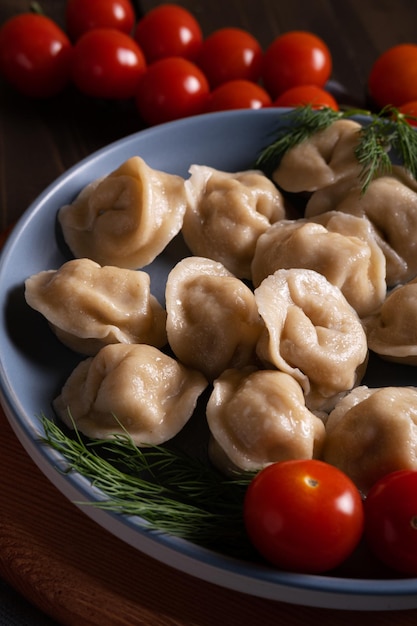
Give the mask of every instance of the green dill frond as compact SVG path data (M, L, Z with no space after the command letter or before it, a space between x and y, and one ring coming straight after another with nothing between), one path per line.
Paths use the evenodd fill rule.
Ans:
M376 177L390 172L392 167L392 158L397 158L416 180L417 178L417 133L407 120L410 116L401 113L394 107L386 107L376 115L372 115L367 111L356 109L351 109L343 111L335 111L331 108L313 109L309 106L295 108L281 117L281 124L274 137L273 142L263 149L255 161L254 166L264 172L267 176L271 177L274 170L278 167L285 152L313 136L316 133L327 128L337 120L350 118L360 115L366 115L370 121L363 126L359 134L359 139L355 154L361 167L360 180L362 184L362 192L365 193L370 183Z
M45 435L42 441L61 454L68 464L67 472L74 471L88 479L92 486L100 490L108 498L84 504L125 515L139 516L150 530L172 534L204 546L231 554L251 553L252 549L247 539L243 519L243 501L246 488L253 477L252 473L232 479L226 478L209 465L180 451L157 446L138 448L128 434L118 434L111 438L84 441L77 430L69 436L54 422L41 415Z
M273 171L277 168L285 152L306 140L318 132L327 128L336 120L341 118L344 114L327 107L317 110L313 109L310 105L298 107L281 116L281 125L274 135L274 139L272 143L262 150L262 151L255 161L254 167L263 171L266 175L271 176Z

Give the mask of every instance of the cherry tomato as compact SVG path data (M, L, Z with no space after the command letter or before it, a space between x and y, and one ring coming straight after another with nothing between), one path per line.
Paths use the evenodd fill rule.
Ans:
M131 34L135 23L135 12L130 0L67 0L66 9L66 30L72 40L76 40L83 34L89 30L96 28L114 28L127 34Z
M116 29L92 29L80 37L74 46L72 66L72 77L75 84L80 91L90 96L108 99L124 99L134 97L136 93L140 79L146 69L146 64L144 56L136 42L129 36Z
M326 44L322 39L311 33L303 31L290 31L276 38L267 49L264 55L262 77L266 89L274 98L290 88L299 85L315 85L323 87L331 75L332 67L332 59L330 51Z
M368 78L368 89L371 99L381 108L387 105L391 105L397 107L403 104L417 99L417 44L400 44L389 49L379 56L373 65Z
M183 57L193 61L196 57L201 47L203 37L200 25L194 16L184 8L173 4L163 4L148 12L137 24L134 37L144 52L148 63L163 58L174 56Z
M305 105L310 105L315 109L324 107L328 107L338 111L339 108L337 102L333 96L327 91L315 85L299 85L291 88L284 92L273 101L273 106L280 107L295 107Z
M339 565L353 552L363 533L364 517L361 496L355 485L345 474L335 467L317 460L292 460L273 464L260 471L249 485L244 501L244 519L249 538L263 557L281 569L306 573L318 573L327 571Z
M403 114L404 114L408 122L413 126L417 126L417 100L413 100L415 101L408 102L398 107L398 111Z
M410 470L398 470L387 475L380 479L369 491L365 501L365 534L368 544L380 560L397 571L414 576L417 576L417 472Z
M259 42L250 34L243 29L235 28L223 28L214 32L204 40L197 62L207 77L212 88L230 80L241 79L257 82L261 74L263 52Z
M31 13L24 13L11 18L0 28L0 72L18 91L27 96L36 97L50 97L62 91L69 81L72 46L67 36L52 20L45 16Z
M206 108L207 112L211 112L234 109L258 109L271 106L271 99L268 93L260 86L248 80L233 80L222 84L215 88L210 94L208 99L208 103Z
M136 97L137 108L143 120L149 125L153 125L201 113L205 108L209 92L209 86L206 78L199 68L192 62L181 57L169 57L155 62L149 65L140 82Z

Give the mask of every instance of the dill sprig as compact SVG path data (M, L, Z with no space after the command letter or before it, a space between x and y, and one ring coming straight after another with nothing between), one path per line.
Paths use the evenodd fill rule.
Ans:
M281 125L274 135L274 139L272 143L262 150L262 151L255 161L254 167L261 170L270 177L279 164L285 152L308 139L316 133L327 128L335 121L342 118L345 114L327 107L317 110L313 109L309 104L305 106L298 107L282 115L281 120Z
M69 436L54 422L42 415L41 420L46 435L41 440L61 454L68 465L66 472L76 471L91 482L92 487L99 489L107 498L79 504L90 504L99 508L125 515L139 516L149 530L167 533L183 538L203 546L236 556L252 555L252 549L246 535L243 519L244 492L254 474L227 479L208 464L177 450L157 446L138 448L127 432L108 439L95 439L84 441L77 429Z
M330 108L314 109L309 105L296 108L283 115L283 123L277 131L273 142L261 151L253 166L262 170L266 175L271 176L274 170L278 167L285 152L308 139L318 132L327 128L337 120L350 118L361 115L368 118L360 130L355 155L361 167L359 178L362 184L362 193L366 192L369 185L374 178L391 171L393 159L398 159L416 180L417 178L417 132L407 120L411 117L401 113L394 107L389 106L384 108L377 114L372 115L367 111L359 109L351 109L343 111L335 111Z

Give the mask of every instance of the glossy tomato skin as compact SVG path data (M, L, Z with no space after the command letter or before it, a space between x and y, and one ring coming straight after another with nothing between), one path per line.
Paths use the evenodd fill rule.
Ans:
M365 535L367 542L377 557L387 565L401 573L417 577L417 472L410 470L400 470L389 474L380 479L368 492L365 502Z
M69 82L72 47L67 35L49 18L42 15L29 13L17 15L5 22L0 30L0 72L17 90L26 96L40 98L53 96L62 91Z
M206 78L199 68L192 62L181 57L168 57L150 64L140 82L136 97L136 103L139 113L144 121L149 125L153 125L201 113L205 110L209 93L209 86Z
M150 11L138 21L134 34L135 39L143 50L148 63L171 56L175 57L179 56L194 61L200 50L203 38L202 30L196 18L186 9L174 4L163 4Z
M230 28L226 27L215 31L204 40L198 57L197 62L207 77L212 88L229 81L239 79L258 81L261 73L263 52L259 43L251 34L240 28Z
M133 6L129 0L67 0L65 16L66 20L66 30L68 34L73 41L77 40L81 35L90 30L96 28L114 28L128 34L132 33L135 22L135 14Z
M277 37L270 45L265 52L263 60L262 79L267 90L274 98L293 86L311 84L323 87L332 74L332 58L329 48L323 40L312 33L304 31L290 31Z
M410 125L417 126L417 100L412 101L404 103L404 104L398 107L399 112L405 115L406 118Z
M291 88L284 92L273 101L273 106L280 107L295 107L299 106L310 105L314 108L328 107L339 111L339 107L334 97L327 91L315 85L299 85Z
M129 36L116 29L102 29L94 29L81 36L74 46L72 65L72 78L75 85L82 93L94 97L108 99L127 99L135 96L141 77L147 68L144 56L136 42Z
M318 460L293 460L272 464L260 471L249 485L244 501L244 520L249 537L255 547L264 558L283 570L307 573L321 573L333 569L344 561L354 550L362 537L364 522L363 505L359 491L349 478L338 469Z
M235 109L258 109L271 106L271 99L268 93L259 85L247 80L233 80L222 84L211 91L206 108L207 112L211 112Z
M417 99L417 44L400 44L387 50L377 58L370 71L368 78L368 89L370 97L379 108L389 105L396 107Z

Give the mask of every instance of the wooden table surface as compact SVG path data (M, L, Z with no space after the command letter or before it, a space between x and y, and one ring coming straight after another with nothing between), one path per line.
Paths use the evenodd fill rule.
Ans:
M367 613L311 608L264 600L217 587L176 571L134 550L99 527L62 496L34 465L11 430L4 415L0 412L0 577L60 624L115 626L121 625L190 626L277 624L341 625L354 623L359 626L372 622L381 625L411 626L417 619L417 611ZM205 36L222 26L242 26L256 36L264 48L280 33L294 29L310 30L323 37L331 49L334 61L333 79L348 102L366 104L366 77L373 62L382 51L397 43L417 41L417 3L413 0L228 0L192 0L177 3L193 11L202 25ZM66 93L50 101L32 102L18 95L6 84L0 82L0 228L4 229L21 215L36 196L59 175L82 158L114 140L141 129L141 123L133 107L125 103L104 104L91 101L74 93ZM22 0L0 0L0 25L8 17L27 8L29 3ZM61 0L42 0L44 11L62 24L65 1ZM143 0L136 7L144 12L161 3Z

